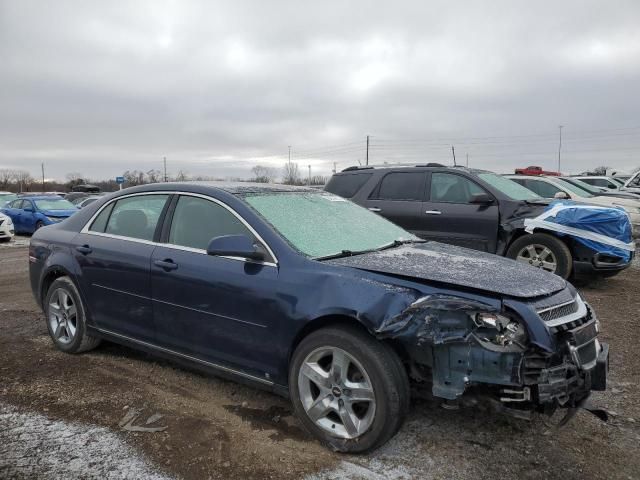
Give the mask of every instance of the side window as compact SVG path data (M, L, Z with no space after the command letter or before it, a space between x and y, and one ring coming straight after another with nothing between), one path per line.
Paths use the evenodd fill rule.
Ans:
M433 173L431 180L431 193L430 197L432 202L463 203L470 203L471 197L475 194L487 193L483 189L474 182L462 176L448 173Z
M199 197L181 196L176 205L172 220L168 242L176 245L206 250L211 239L220 236L242 234L254 239L254 236L240 220L225 208L214 202Z
M592 182L593 185L600 187L606 187L608 182L606 180L602 179L593 179Z
M549 183L537 180L531 180L527 179L526 182L526 187L533 191L539 195L544 198L553 198L555 194L561 191L559 188Z
M152 241L153 239L155 230L162 211L169 195L152 195L148 194L125 198L117 201L113 208L106 227L105 233Z
M23 210L29 209L33 210L33 205L31 201L27 200L22 200L22 203L20 207L18 208L25 209Z
M636 176L629 182L629 186L633 186L636 187L640 186L640 174L636 174Z
M10 204L10 208L14 208L17 209L21 208L22 200L18 199L19 200L15 200Z
M372 198L376 198L382 200L399 200L420 201L423 199L424 181L425 175L420 172L410 173L412 172L397 172L391 173L384 176L381 181L376 195L374 190Z
M325 188L325 190L345 198L352 198L367 181L371 177L372 173L351 173L345 174L335 175L330 179Z
M112 209L114 208L115 202L110 204L100 212L88 230L98 232L104 233L106 228L107 222L111 213Z

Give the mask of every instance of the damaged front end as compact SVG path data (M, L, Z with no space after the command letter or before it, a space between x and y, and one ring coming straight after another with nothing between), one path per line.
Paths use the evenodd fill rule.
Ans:
M535 412L551 415L559 408L566 408L569 413L584 405L591 391L605 389L608 366L608 345L597 342L598 322L593 312L574 290L568 289L539 301L528 302L505 300L500 305L449 295L428 295L414 302L401 313L385 321L377 330L378 337L396 339L402 343L409 354L413 379L431 385L431 393L449 406L455 406L467 399L488 402L493 408L520 418L529 418Z

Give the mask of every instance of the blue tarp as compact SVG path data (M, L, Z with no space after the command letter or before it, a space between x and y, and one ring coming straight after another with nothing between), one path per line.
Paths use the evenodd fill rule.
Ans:
M567 207L558 211L555 216L544 218L545 221L595 233L607 236L625 243L632 243L632 227L628 216L622 208L614 207L609 208L595 207L591 208L587 205L569 201L553 201L544 211L548 211L560 205ZM614 255L622 258L626 261L631 260L631 251L578 236L569 235L578 242L599 253Z

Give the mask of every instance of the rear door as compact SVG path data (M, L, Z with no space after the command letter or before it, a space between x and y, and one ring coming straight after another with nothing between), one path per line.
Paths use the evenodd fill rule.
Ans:
M431 172L428 191L429 199L422 204L421 211L425 233L424 238L494 253L496 248L497 236L499 224L499 206L497 200L488 205L471 203L472 195L477 194L486 194L493 198L491 194L471 179L457 173L449 172Z
M392 171L384 175L363 204L366 208L383 216L392 222L409 231L419 236L424 233L421 215L421 208L424 197L426 178L426 171Z
M21 207L23 200L21 199L17 199L8 204L5 208L6 214L10 216L14 224L14 228L16 232L22 232L22 219L23 213Z
M92 318L96 326L111 333L152 343L155 335L152 312L150 266L152 253L156 246L155 239L160 234L156 230L171 195L146 193L124 197L106 205L89 225L84 228L73 240L73 253L81 271L79 279Z

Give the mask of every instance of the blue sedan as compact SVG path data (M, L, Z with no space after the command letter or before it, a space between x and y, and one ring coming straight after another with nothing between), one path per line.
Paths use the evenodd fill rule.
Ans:
M480 401L521 418L563 410L568 417L585 402L591 391L605 389L609 348L598 340L597 316L569 283L554 274L502 257L420 239L366 209L333 194L310 189L252 184L163 183L129 188L94 202L64 222L35 232L29 250L31 288L42 309L54 346L65 353L78 353L96 348L104 338L288 396L304 428L335 451L364 452L383 444L398 431L409 408L411 382L418 388L429 387L433 396L451 407Z
M78 209L68 201L63 199L58 196L32 196L28 197L22 197L9 202L4 208L0 208L0 211L12 219L16 233L26 233L31 234L40 228L44 226L58 223L76 213Z

